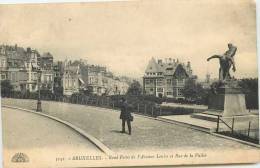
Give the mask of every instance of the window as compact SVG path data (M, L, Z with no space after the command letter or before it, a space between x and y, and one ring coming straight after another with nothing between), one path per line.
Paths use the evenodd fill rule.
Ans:
M172 82L173 85L177 85L177 79L173 79Z
M46 75L44 75L44 82L47 82L48 80L48 76Z
M155 83L154 82L154 80L152 79L145 79L145 84L148 85Z
M157 92L163 92L163 88L157 88Z
M167 85L171 85L172 84L172 80L171 79L167 79Z
M177 80L178 84L179 85L184 85L185 81L185 79L179 79Z
M36 89L36 85L34 84L32 84L32 90L35 90Z
M16 81L16 74L13 72L11 72L11 81L14 82Z
M65 80L65 85L66 89L68 86L68 82L69 81Z
M178 88L178 96L183 96L183 88Z
M1 67L5 67L5 60L3 58L1 61Z
M145 79L145 83L146 85L150 84L150 79Z
M5 74L1 74L1 80L5 80L6 79L6 75Z
M157 85L162 85L163 83L163 79L157 79Z
M152 93L154 91L152 87L150 90Z
M165 94L169 95L173 95L173 93L172 92L168 92Z

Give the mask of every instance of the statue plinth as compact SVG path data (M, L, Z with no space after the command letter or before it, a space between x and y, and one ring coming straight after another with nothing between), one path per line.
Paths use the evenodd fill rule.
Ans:
M225 84L216 88L216 93L212 93L209 95L208 110L204 113L219 115L223 117L228 117L242 115L248 115L249 113L247 109L246 111L245 95L239 86L233 86L229 84Z

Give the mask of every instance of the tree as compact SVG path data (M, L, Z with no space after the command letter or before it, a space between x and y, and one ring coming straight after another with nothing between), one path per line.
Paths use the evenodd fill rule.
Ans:
M82 90L84 89L80 90L80 93L83 93L85 95L93 95L93 87L91 86L87 86L86 89Z
M194 79L188 79L185 84L183 92L183 94L186 100L198 103L199 104L207 104L208 90L204 89L201 84L197 83L196 83Z
M4 80L2 81L1 82L1 95L2 97L6 97L10 96L11 92L13 91L13 87L10 82L9 80Z
M134 80L129 87L127 91L127 95L134 95L138 96L142 94L142 87L140 83L138 81Z
M241 90L245 93L246 103L247 108L254 109L258 109L258 78L245 78L240 80L239 79L238 85L243 89Z
M53 90L55 96L59 97L63 96L63 87L61 86L59 87L54 87Z

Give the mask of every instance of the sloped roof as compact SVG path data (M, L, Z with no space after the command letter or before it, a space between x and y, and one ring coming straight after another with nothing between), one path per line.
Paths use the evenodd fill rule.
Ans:
M52 53L47 52L43 53L41 57L48 58L53 58L53 55L51 54Z
M189 77L189 76L185 67L183 64L178 64L176 67L173 75L180 76L180 75L184 75L188 77Z
M151 73L160 72L162 71L162 68L157 64L155 59L153 57L149 62L147 67L145 71L146 73L150 73L153 72Z
M174 75L176 71L177 68L180 67L184 70L187 75L190 76L191 74L190 75L188 68L185 66L186 65L180 62L167 62L169 63L163 62L157 63L155 59L153 57L149 62L147 67L145 71L146 73L150 73L163 72L164 75Z

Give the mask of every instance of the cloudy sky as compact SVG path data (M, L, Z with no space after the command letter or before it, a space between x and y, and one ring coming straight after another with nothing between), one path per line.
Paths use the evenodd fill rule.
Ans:
M0 43L9 44L17 44L24 47L30 46L42 52L50 51L54 56L55 60L74 59L86 59L92 64L99 64L107 66L113 72L120 75L127 75L133 77L141 77L150 58L164 58L171 57L185 62L190 61L195 74L203 79L208 71L215 78L218 72L218 60L213 60L208 63L205 59L214 54L223 54L227 48L227 43L231 42L239 48L235 57L237 66L236 77L257 77L256 38L256 17L254 1L249 0L157 0L147 0L143 1L115 2L84 3L17 5L0 5Z

